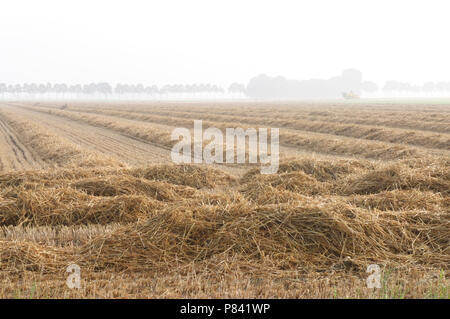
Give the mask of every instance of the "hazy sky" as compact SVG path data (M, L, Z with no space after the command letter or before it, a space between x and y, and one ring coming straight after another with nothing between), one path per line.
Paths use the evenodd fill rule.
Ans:
M43 0L1 0L0 17L0 82L14 83L35 82L49 82L84 83L101 81L154 84L208 82L227 86L232 81L247 83L250 78L261 73L273 76L280 75L294 79L325 78L340 74L344 68L359 68L366 78L382 84L389 79L419 83L427 81L450 81L449 1L355 0L328 1L324 0L305 1L189 0L134 1L72 0L57 1Z

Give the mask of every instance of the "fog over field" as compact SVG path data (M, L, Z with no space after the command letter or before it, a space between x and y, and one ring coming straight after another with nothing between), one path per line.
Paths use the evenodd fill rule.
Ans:
M323 0L307 2L289 1L228 1L224 3L200 0L186 1L169 0L151 3L142 1L44 1L4 0L0 16L0 97L24 99L44 91L47 98L60 98L65 91L64 98L86 98L85 94L97 93L96 98L158 99L253 98L288 99L303 98L342 98L342 94L351 92L363 97L448 97L450 93L450 65L448 61L450 46L445 39L450 23L446 15L446 1L331 1ZM103 90L88 86L103 84ZM345 73L349 69L362 73Z

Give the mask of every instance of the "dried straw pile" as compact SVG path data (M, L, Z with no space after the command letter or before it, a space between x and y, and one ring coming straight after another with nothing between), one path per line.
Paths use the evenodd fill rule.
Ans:
M71 188L46 188L37 190L17 189L9 191L7 199L0 206L0 224L5 226L10 225L55 225L104 224L115 222L126 223L135 222L145 217L162 206L160 202L142 195L122 195L114 197L97 197L88 195Z
M198 165L170 165L160 165L142 169L138 169L131 171L131 175L141 177L152 180L159 180L168 182L173 184L180 185L190 186L198 189L203 188L212 188L216 186L229 184L235 182L234 178L220 170Z
M120 271L124 270L156 272L170 271L174 265L181 266L194 262L201 262L213 257L226 260L230 255L245 259L247 266L268 263L279 269L329 269L346 260L350 260L355 268L368 263L411 264L430 264L447 267L450 262L448 244L450 221L448 214L430 213L422 211L407 211L403 212L381 211L375 213L341 202L325 204L317 203L292 203L276 205L256 206L244 202L231 205L207 206L196 208L167 209L143 223L124 227L102 238L97 238L82 249L83 260L86 266L93 266L96 270L110 268Z
M138 194L162 201L173 201L178 200L183 197L190 197L195 193L195 189L187 186L180 186L161 181L148 180L143 178L138 178L124 174L117 176L108 176L97 178L84 179L70 184L74 188L80 190L90 195L97 196L116 196L130 194Z
M9 270L30 269L34 271L57 272L74 262L91 271L139 271L155 275L191 267L212 267L218 263L223 270L229 267L247 272L304 271L334 271L339 270L364 271L368 263L439 267L447 270L450 263L450 248L449 173L446 161L411 160L383 163L352 160L317 160L309 158L282 163L277 174L261 175L257 169L251 170L239 180L221 171L196 165L162 165L136 169L112 168L88 168L71 172L67 170L48 172L9 173L0 175L0 226L65 226L119 224L109 231L97 232L80 246L59 247L24 239L0 242L0 268Z

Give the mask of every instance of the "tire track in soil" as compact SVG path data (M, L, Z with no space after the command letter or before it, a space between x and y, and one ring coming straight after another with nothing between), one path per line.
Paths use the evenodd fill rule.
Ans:
M17 136L13 129L0 117L0 171L19 170L26 170L39 169L47 167L46 163L24 145Z
M130 137L106 128L94 126L90 124L77 121L42 112L34 111L28 109L13 107L14 111L32 120L37 121L55 133L65 138L75 144L83 148L108 155L118 160L131 166L140 166L158 163L167 163L170 159L170 151L171 150Z

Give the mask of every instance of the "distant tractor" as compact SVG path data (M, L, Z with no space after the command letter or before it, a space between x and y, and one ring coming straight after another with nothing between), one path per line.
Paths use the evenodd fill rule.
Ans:
M352 91L348 92L343 92L342 95L344 99L359 99L360 97L360 96Z

